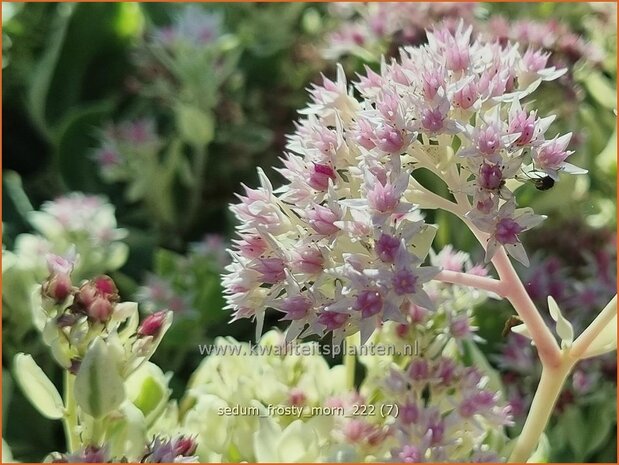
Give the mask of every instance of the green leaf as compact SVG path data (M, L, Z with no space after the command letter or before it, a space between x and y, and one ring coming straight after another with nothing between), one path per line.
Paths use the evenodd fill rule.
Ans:
M56 147L56 157L58 168L63 180L69 189L90 192L101 190L97 174L98 168L91 156L92 150L97 146L96 131L109 117L113 103L108 101L79 109L72 114L59 132Z
M591 407L588 412L587 417L587 428L589 440L585 449L585 455L588 456L600 449L605 444L612 432L613 428L616 424L616 409L609 405L608 398L604 398L601 402Z
M59 5L59 13L54 17L52 29L48 42L49 46L45 51L36 68L33 75L33 80L28 93L28 103L33 120L42 132L48 134L46 119L46 110L47 100L54 72L60 55L67 31L75 6L74 4Z
M11 376L9 371L3 368L2 371L2 411L7 413L9 408L13 391L13 379ZM8 417L5 413L2 418L2 426L3 430L5 430Z
M49 136L53 135L68 113L80 102L93 102L117 93L128 68L128 54L130 39L140 33L142 24L140 7L126 3L109 4L103 3L78 3L58 5L58 13L53 19L56 23L47 48L34 73L35 78L29 93L29 106L34 119L41 129Z
M156 274L163 276L170 276L175 274L177 267L177 263L181 258L181 256L175 253L165 249L158 249L155 254L154 261L154 270Z
M125 392L123 379L120 374L119 365L121 356L119 351L98 336L88 350L81 365L75 381L75 397L78 404L83 411L97 419L101 418L120 406L125 399Z
M599 72L589 72L584 80L585 86L593 98L602 106L611 110L615 108L617 97L616 91L613 85Z
M212 115L195 106L187 104L179 103L176 108L176 123L183 140L195 147L202 147L207 145L213 140L215 129L215 123ZM199 176L200 172L195 174Z
M15 379L28 399L37 410L45 417L51 419L61 419L64 415L64 407L62 399L55 386L36 363L30 355L20 353L15 356L13 368Z
M567 441L574 455L575 461L583 461L588 445L589 438L587 433L590 426L587 422L579 408L574 405L570 405L564 412L560 419L565 425L565 432Z

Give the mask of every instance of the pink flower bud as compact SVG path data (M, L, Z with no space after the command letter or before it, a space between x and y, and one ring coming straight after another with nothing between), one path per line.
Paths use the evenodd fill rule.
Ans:
M249 235L243 236L241 240L234 241L238 246L239 250L244 257L252 259L260 257L263 253L267 250L268 246L267 242L260 236L256 234L257 235Z
M112 303L107 299L103 297L97 297L88 307L87 314L92 320L100 322L104 322L108 321L112 313L114 308Z
M333 153L337 146L337 136L335 132L325 127L318 127L312 134L312 138L310 142L310 145L316 148L325 154L329 154Z
M104 275L99 277L95 278L94 282L95 288L98 293L103 296L108 296L117 294L118 290L113 280L108 276Z
M496 394L490 391L486 390L482 390L477 392L473 395L473 400L477 406L487 409L493 407L496 403Z
M488 125L485 129L481 129L478 136L477 142L478 148L481 154L487 156L496 154L500 147L500 135L498 129L493 125Z
M401 462L408 463L418 463L422 462L424 458L422 453L420 449L416 446L412 445L404 445L401 450L394 454Z
M298 320L302 319L306 317L312 305L311 301L305 297L301 295L297 295L285 298L282 303L281 308L282 311L286 312L286 316L282 319L287 320Z
M484 163L480 169L478 180L479 186L485 189L492 190L496 190L502 187L504 183L503 178L503 174L500 166Z
M430 71L423 73L423 84L424 96L426 100L432 100L436 95L439 89L445 85L445 80L441 72L435 68Z
M449 329L452 336L457 339L462 339L469 336L471 334L471 330L467 316L462 317L454 318L450 323Z
M453 100L453 105L463 109L467 109L471 107L475 102L478 98L477 87L475 82L470 82L461 89L454 93Z
M43 285L42 289L45 296L49 297L58 303L63 303L70 294L71 294L73 289L71 280L69 274L58 274L56 275L52 275Z
M141 325L138 329L137 334L142 337L151 336L155 338L159 335L164 324L166 320L167 315L167 311L159 311L150 315L143 321Z
M335 171L331 167L327 165L314 163L314 165L309 180L308 184L313 188L319 191L327 191L329 184L329 179L335 182L336 178Z
M442 358L437 366L435 375L440 379L442 383L446 385L451 384L454 380L456 376L456 366L454 361L450 359L446 358Z
M444 120L446 116L439 108L428 108L423 111L421 121L423 128L431 132L437 132L442 129L444 124Z
M394 186L388 182L384 185L379 182L376 182L372 189L368 191L367 196L368 202L371 208L381 213L385 213L393 211L399 203L400 197L396 192Z
M402 423L406 425L412 424L417 422L419 418L419 409L416 404L410 403L406 403L400 407L400 413L399 418Z
M406 324L398 324L395 329L395 333L399 338L403 339L407 338L410 329L410 325Z
M380 313L383 307L383 299L380 293L375 290L364 290L357 296L355 304L355 309L361 312L362 318L368 318Z
M372 126L367 120L363 119L359 119L357 123L358 127L355 134L355 141L368 150L372 149L377 146L374 141L375 137L374 131Z
M197 448L197 444L194 438L186 436L179 436L174 442L174 449L176 456L181 456L185 457L192 456L195 454Z
M380 100L376 103L376 107L385 119L389 121L394 121L397 115L398 111L398 107L399 97L392 93L385 93Z
M348 320L350 316L348 314L331 311L324 311L319 315L317 320L319 324L326 326L327 331L332 331L341 328Z
M376 131L375 135L376 137L375 142L377 147L381 150L388 153L399 153L402 151L404 144L404 140L402 132L390 125L381 125Z
M416 381L424 381L430 378L430 368L427 360L423 359L414 359L410 364L408 370L408 375L411 380Z
M494 209L495 203L491 196L487 195L489 196L483 196L477 200L475 204L478 211L483 213L486 214L490 214L490 212Z
M301 388L292 388L290 392L289 393L289 401L290 405L297 406L303 406L306 402L307 398L304 392Z
M291 263L291 268L296 272L311 274L317 274L323 271L324 267L324 258L321 251L315 247L308 246L300 248L302 249L293 253L294 257Z
M526 111L518 111L512 118L509 124L509 133L512 134L520 133L519 138L515 141L515 145L520 146L526 145L532 140L535 129L535 115L532 111L527 117Z
M392 279L392 283L394 291L397 295L411 294L415 292L418 278L408 269L405 268L400 270L395 273Z
M498 242L502 244L516 244L518 241L518 236L522 231L523 229L517 222L510 218L502 218L496 225L495 233L495 237Z
M456 71L460 71L464 70L469 66L470 60L469 49L465 46L460 46L455 42L448 45L446 49L446 67L451 70Z
M563 136L559 139L554 139L545 143L534 156L534 161L537 167L546 170L558 170L571 152L565 150L570 139L569 134L567 137Z
M261 274L261 278L264 283L273 284L279 283L285 279L285 265L283 260L278 258L265 258L261 259L258 259L253 268Z
M339 228L333 224L340 219L330 208L319 205L315 205L313 209L309 211L308 215L310 224L315 231L319 234L325 235L327 236L335 233L339 231Z
M465 418L470 418L478 412L478 407L472 398L466 398L459 404L458 411L461 416Z
M529 48L523 56L523 62L525 66L529 72L538 72L542 70L546 67L548 59L550 55L541 51L537 50L533 50Z
M429 311L415 304L410 304L409 311L410 316L412 323L416 324L423 323L426 319L428 315Z
M382 233L375 245L376 252L381 261L388 263L393 263L395 259L396 254L400 246L401 242L399 238L383 233Z

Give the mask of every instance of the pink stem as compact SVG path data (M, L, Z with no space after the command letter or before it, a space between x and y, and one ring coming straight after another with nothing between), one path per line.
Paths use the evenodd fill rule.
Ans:
M555 338L551 332L532 301L509 259L504 249L500 246L495 254L492 261L502 282L506 284L506 292L505 296L512 305L525 325L529 333L537 348L540 359L544 366L555 367L561 365L561 352Z
M507 289L503 282L499 280L467 273L444 270L439 272L434 279L439 281L481 289L487 291L492 292L502 297L505 297Z

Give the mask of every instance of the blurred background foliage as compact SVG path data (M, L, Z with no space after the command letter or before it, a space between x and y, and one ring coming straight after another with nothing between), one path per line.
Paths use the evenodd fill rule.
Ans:
M227 263L225 250L234 226L228 208L241 184L256 185L256 165L272 174L307 95L305 89L322 74L333 76L337 57L351 76L366 65L377 69L381 54L393 55L398 46L423 42L422 30L434 21L466 19L477 32L546 48L554 53L553 62L570 70L559 82L547 83L533 95L541 114L557 114L555 132L573 132L573 163L589 169L589 176L564 177L553 189L542 193L530 182L520 192L519 201L550 217L542 227L530 232L526 240L534 254L532 268L520 271L542 311L547 311L545 297L552 294L583 328L603 300L615 293L616 231L616 8L615 4L483 3L457 9L409 6L409 10L371 5L280 4L52 3L3 3L3 248L13 251L24 232L46 236L33 224L32 216L45 202L76 191L110 200L128 252L121 262L101 268L118 282L123 298L139 300L145 313L165 306L178 312L175 322L154 362L175 373L175 392L180 392L201 357L195 347L226 334L245 341L253 337L253 326L245 321L228 324L218 277ZM616 461L615 359L582 367L581 383L568 386L549 433L552 460ZM41 419L10 382L9 361L17 350L34 353L48 374L54 366L37 347L39 335L20 304L3 299L3 420L18 414L21 420L2 432L18 460L38 460L49 450L62 449L62 433L53 423ZM508 394L512 403L526 406L538 376L533 361L509 359L519 342L500 335L511 310L492 303L477 310L480 333L487 341L485 348L508 385L519 386ZM480 257L473 240L452 217L439 213L430 219L441 225L435 248L451 243ZM19 288L21 302L28 301L28 284L45 271L34 265L6 275L3 291ZM533 31L553 31L554 40L536 45ZM376 18L386 18L390 27L379 33L371 28ZM345 41L354 27L354 47Z

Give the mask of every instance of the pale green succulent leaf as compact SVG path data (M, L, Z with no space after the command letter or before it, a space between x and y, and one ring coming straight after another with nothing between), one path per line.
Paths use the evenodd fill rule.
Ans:
M120 374L119 365L120 361L118 351L108 346L107 342L98 336L88 350L83 360L76 378L75 387L75 398L80 408L86 413L97 419L103 417L120 406L126 397L123 379Z
M30 355L19 353L14 357L14 377L24 393L33 406L45 417L51 419L59 419L63 417L65 412L62 399L57 389L51 381Z

